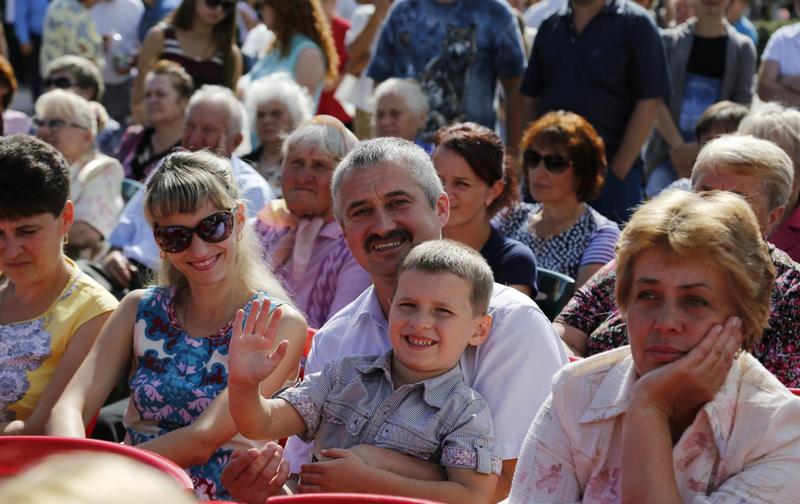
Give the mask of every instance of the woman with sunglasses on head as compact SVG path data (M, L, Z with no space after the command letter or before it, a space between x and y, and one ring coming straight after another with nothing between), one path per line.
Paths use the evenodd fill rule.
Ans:
M289 340L286 361L276 375L262 384L261 392L268 397L296 377L300 357L305 343L306 325L302 317L287 301L287 294L262 262L259 243L246 219L245 208L234 181L229 160L204 151L194 153L180 152L169 155L147 184L143 208L163 257L158 286L128 293L105 326L91 352L55 406L47 429L52 435L85 436L85 424L100 407L129 362L133 362L129 382L132 394L124 420L128 442L156 452L185 468L192 477L197 495L218 499L229 498L219 479L233 449L257 447L264 442L248 441L237 434L227 406L228 349L234 316L239 308L249 311L253 299L267 299L282 311L278 338Z
M615 245L620 233L617 225L597 212L586 203L597 195L604 182L606 163L604 144L593 127L583 117L570 112L559 111L548 113L533 123L524 134L520 148L523 153L522 161L531 195L537 203L520 203L497 217L497 224L504 234L527 245L533 250L538 266L570 276L576 280L576 287L580 286L613 257Z
M35 105L36 116L33 120L37 137L54 146L70 163L71 191L70 196L75 208L75 222L69 231L66 251L71 258L90 258L98 252L103 239L109 235L123 206L121 191L123 177L123 169L118 161L99 152L96 140L97 133L103 126L94 104L72 92L60 89L55 89L40 96Z
M265 49L250 71L243 77L240 87L245 90L250 84L265 76L278 72L288 72L297 83L306 88L314 100L314 110L316 111L325 82L333 82L338 73L338 58L330 26L318 0L261 0L256 4L261 17L267 27L275 33L275 38Z
M117 302L108 292L81 271L64 253L63 244L74 221L75 207L70 199L70 175L68 162L51 146L30 136L11 136L0 140L0 273L0 392L0 434L42 434L52 406L85 357Z
M196 90L207 84L221 85L233 89L242 72L242 58L236 43L236 0L183 0L177 9L161 23L150 29L137 56L138 70L132 93L132 103L134 115L138 122L143 122L143 103L145 78L159 60L171 60L183 66L192 78Z
M443 232L444 237L461 242L480 252L490 265L496 282L510 286L528 295L536 296L536 261L531 250L518 241L503 235L490 221L497 212L513 203L517 198L517 183L513 169L508 165L501 140L496 133L483 126L470 122L444 127L435 133L432 160L450 201L450 215Z

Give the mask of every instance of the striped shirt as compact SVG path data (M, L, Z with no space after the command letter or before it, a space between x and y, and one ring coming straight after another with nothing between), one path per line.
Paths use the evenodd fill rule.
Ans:
M298 437L307 442L314 440L313 460L323 460L321 449L339 448L348 449L360 443L388 449L425 460L438 462L443 467L466 468L485 474L500 474L501 460L493 454L492 416L487 403L476 391L467 386L459 365L434 378L394 388L391 375L392 350L380 356L349 357L326 364L323 371L309 375L298 385L277 395L292 405L303 418L307 430Z
M205 84L228 86L228 82L224 70L224 54L218 49L210 59L200 59L187 55L181 46L176 34L174 25L163 25L163 32L164 36L163 47L159 59L163 59L173 61L179 64L192 76L195 89L199 89Z

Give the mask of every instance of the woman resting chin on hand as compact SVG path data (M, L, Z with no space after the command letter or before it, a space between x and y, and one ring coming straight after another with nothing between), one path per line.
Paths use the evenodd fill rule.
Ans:
M532 425L518 462L509 502L623 502L627 503L736 502L794 502L800 489L800 401L746 351L757 342L768 319L770 297L775 271L751 209L739 195L720 192L697 194L676 191L663 194L640 208L623 231L617 253L616 300L627 322L630 346L603 353L567 367L554 381L553 394L542 407Z

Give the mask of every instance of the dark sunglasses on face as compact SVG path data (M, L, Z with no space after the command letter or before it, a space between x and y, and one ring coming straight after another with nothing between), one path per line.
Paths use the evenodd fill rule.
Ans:
M83 126L76 123L68 122L62 119L45 119L34 117L32 120L35 130L46 126L51 130L55 131L65 127L73 127L81 129L88 129Z
M562 173L571 165L571 161L566 157L556 154L543 155L535 149L526 149L523 154L523 164L525 168L531 170L539 166L539 165L543 160L545 169L550 172L556 174Z
M211 9L214 9L218 7L221 7L223 11L228 12L233 9L236 5L236 0L205 0L206 5Z
M234 215L230 210L213 214L203 219L193 228L182 226L169 226L161 227L157 226L154 230L155 241L164 252L177 253L184 251L190 246L193 234L197 234L202 240L208 243L220 243L229 237L233 230Z
M60 77L52 78L48 78L44 80L44 88L52 88L67 89L74 86L74 82L67 77L62 76Z

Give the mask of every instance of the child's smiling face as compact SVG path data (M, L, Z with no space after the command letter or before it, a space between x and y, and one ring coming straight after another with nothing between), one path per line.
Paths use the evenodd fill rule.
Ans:
M389 335L394 354L392 365L392 376L396 386L419 381L440 375L454 367L468 344L477 345L483 342L488 336L491 325L491 316L486 314L475 314L470 299L472 287L470 282L450 273L434 273L411 269L400 274L389 315Z

